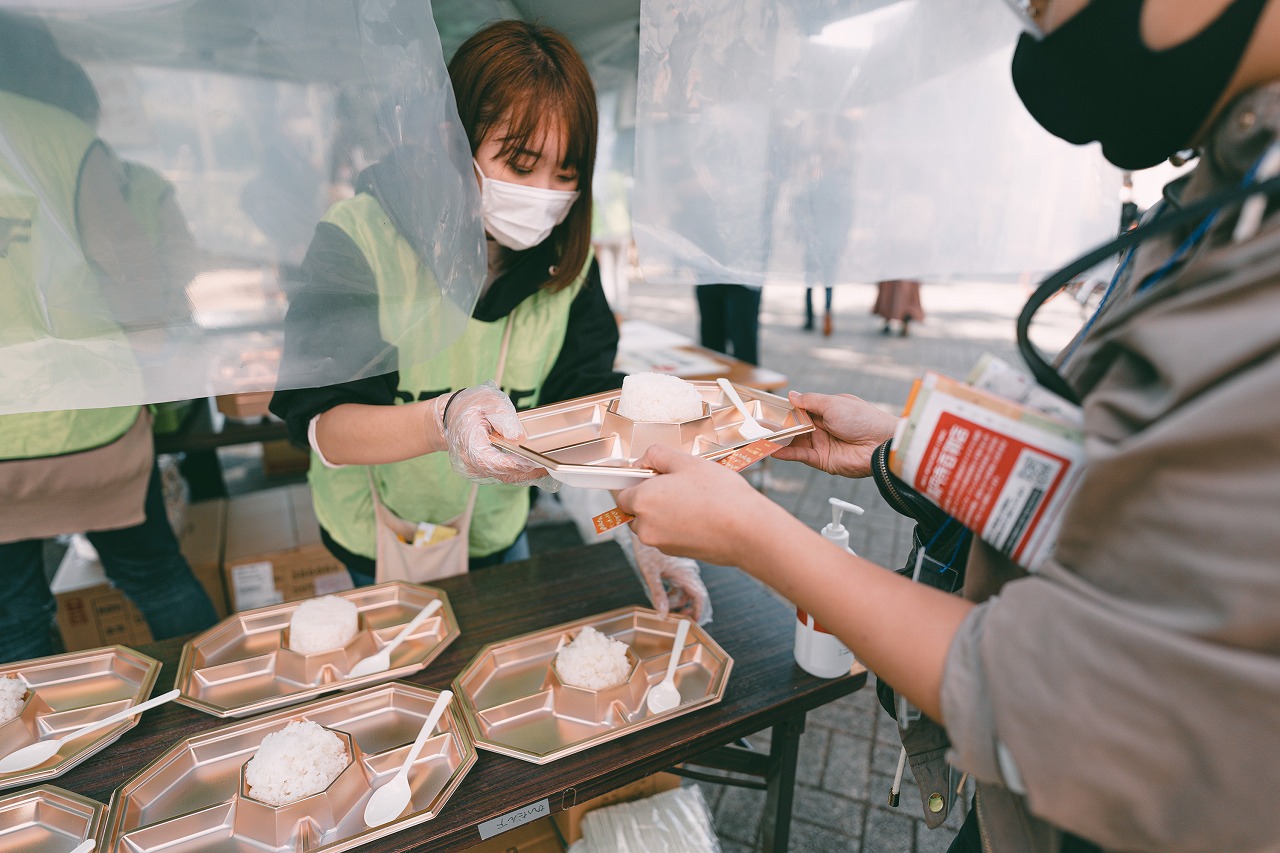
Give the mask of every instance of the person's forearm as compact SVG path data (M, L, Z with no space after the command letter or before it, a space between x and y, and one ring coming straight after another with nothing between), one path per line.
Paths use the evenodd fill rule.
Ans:
M958 597L924 586L839 549L783 510L763 523L744 524L737 565L813 615L823 626L840 638L863 664L894 686L896 691L934 720L942 723L940 700L942 677L950 644L972 604Z
M383 464L401 461L425 454L446 450L446 444L434 416L435 400L409 404L384 406L349 403L336 406L321 415L316 425L316 442L325 459L334 464Z

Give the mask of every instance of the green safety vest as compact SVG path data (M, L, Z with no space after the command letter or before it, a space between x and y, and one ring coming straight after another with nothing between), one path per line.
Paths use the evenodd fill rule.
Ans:
M76 224L76 198L81 166L97 137L87 125L64 110L11 93L0 92L0 134L7 146L0 160L0 363L6 359L6 348L11 348L8 369L15 367L14 353L23 353L24 381L32 388L59 381L55 358L44 364L35 354L46 340L56 352L59 339L93 339L112 332L98 279L83 256ZM138 406L0 415L0 460L37 458L77 452L109 444L123 435L138 418Z
M324 219L343 230L360 248L379 285L379 320L385 341L400 339L400 304L386 297L384 282L411 282L413 286L396 288L407 299L436 298L438 287L430 269L420 262L410 243L396 230L377 201L366 193L333 206ZM591 258L571 286L554 293L541 290L521 302L510 316L511 336L501 385L524 408L537 406L544 381L562 350L571 304L583 285ZM411 521L443 522L463 513L472 483L453 471L447 453L436 453L372 468L383 504L398 516ZM464 389L494 379L508 317L490 323L469 318L464 335L448 349L425 363L399 366L399 401L416 400L425 393ZM376 556L374 513L366 466L327 468L313 452L309 475L318 520L334 540L351 552L371 558ZM474 557L488 556L510 546L526 525L529 505L529 486L487 485L480 486L470 528L469 554Z

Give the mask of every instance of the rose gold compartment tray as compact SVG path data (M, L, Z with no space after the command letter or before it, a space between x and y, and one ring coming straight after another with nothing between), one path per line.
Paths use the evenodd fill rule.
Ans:
M0 853L68 853L85 840L96 836L104 808L102 804L54 786L42 785L0 799Z
M440 692L397 681L231 724L188 738L166 752L115 791L103 830L100 850L110 853L291 853L334 853L351 849L436 817L476 761L476 753L455 703L443 717L407 776L413 796L405 812L394 821L370 830L363 821L364 809L373 791L395 775ZM309 719L341 735L353 760L326 790L288 805L272 808L242 790L241 771L266 736L299 719Z
M454 689L473 738L478 747L542 765L721 701L732 668L733 660L700 626L691 623L675 676L682 704L657 716L649 712L644 701L649 687L664 679L679 619L675 617L661 618L652 609L630 606L485 646L454 681ZM552 665L561 640L568 642L587 625L630 646L633 668L630 678L619 686L590 691L562 684Z
M0 726L0 756L43 739L62 736L73 729L104 718L144 701L150 694L160 669L158 661L122 646L112 646L0 665L0 678L18 674L28 683L27 698L18 717ZM71 740L46 762L36 767L0 775L0 789L24 785L57 777L112 744L137 723L136 716L110 727Z
M360 631L345 648L304 655L287 649L282 636L301 600L236 613L184 644L175 685L182 691L177 702L219 717L244 717L306 701L336 690L352 690L413 674L425 668L461 633L446 594L437 588L397 581L335 593L353 602L358 610ZM361 659L382 649L420 610L438 598L443 607L425 621L393 652L389 670L360 678L346 679L346 673Z
M625 419L615 412L621 391L611 391L540 407L519 414L526 436L514 442L497 435L492 436L493 443L546 467L552 477L566 484L591 488L622 488L655 473L651 469L631 467L651 443L667 444L715 461L749 443L737 430L744 420L715 381L692 381L705 402L703 417L678 424L648 424ZM741 385L734 385L745 405L762 426L773 431L770 440L786 446L794 437L813 431L813 422L807 413L792 406L786 398Z

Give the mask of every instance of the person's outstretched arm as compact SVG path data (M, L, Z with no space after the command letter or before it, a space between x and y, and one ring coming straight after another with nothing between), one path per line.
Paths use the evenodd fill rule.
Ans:
M631 526L638 539L667 553L742 568L811 614L838 637L868 666L932 719L943 723L940 699L942 676L951 642L972 604L962 599L912 582L897 574L839 549L750 486L743 477L717 464L667 447L653 446L638 463L656 469L661 474L618 493L618 507L636 516Z

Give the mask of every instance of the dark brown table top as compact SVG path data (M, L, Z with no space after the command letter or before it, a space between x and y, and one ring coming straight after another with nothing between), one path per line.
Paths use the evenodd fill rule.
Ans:
M288 439L287 425L282 421L265 417L251 421L239 421L229 418L221 418L221 426L215 426L215 420L208 400L201 400L176 432L154 435L156 453L169 453L207 451L222 447L257 442Z
M786 388L788 383L788 377L778 371L758 366L706 348L690 344L677 348L708 358L721 364L722 368L714 373L706 374L682 375L685 380L714 380L722 376L728 378L732 383L775 393Z
M476 824L549 797L553 813L853 692L866 684L866 672L828 681L812 677L793 663L792 651L794 614L761 585L736 569L707 566L702 573L712 596L715 618L707 630L734 660L734 668L722 702L543 766L480 750L478 762L437 818L361 848L381 852L464 848L480 840ZM616 544L606 543L563 551L438 582L437 586L448 593L463 634L426 669L406 680L443 689L485 644L625 606L648 604L642 587ZM229 723L173 703L145 713L140 723L111 747L50 783L107 803L117 787L181 739ZM163 663L155 693L163 692L172 682L184 640L174 639L138 648Z

